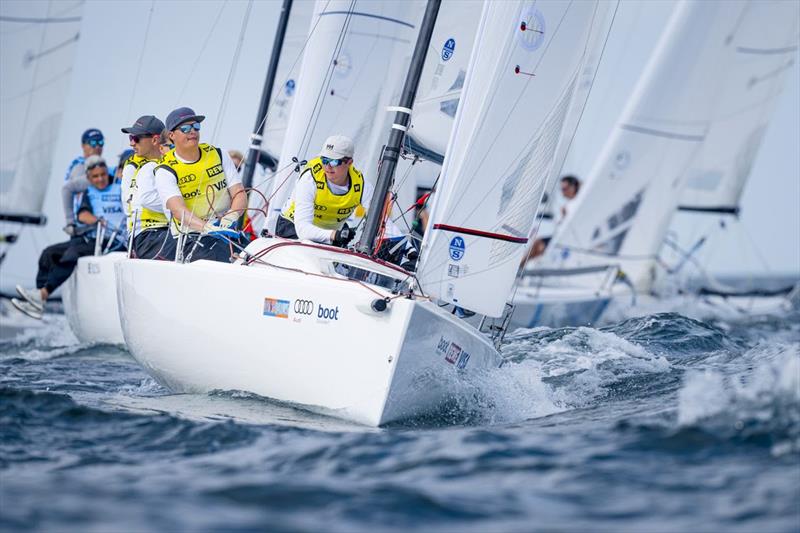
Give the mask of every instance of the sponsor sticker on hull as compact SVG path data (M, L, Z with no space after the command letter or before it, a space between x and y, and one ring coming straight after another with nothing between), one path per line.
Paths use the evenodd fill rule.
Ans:
M445 361L456 366L456 368L461 369L465 368L471 355L457 344L441 336L436 349L437 354L444 355Z
M264 298L263 316L268 316L288 319L291 301L271 298Z

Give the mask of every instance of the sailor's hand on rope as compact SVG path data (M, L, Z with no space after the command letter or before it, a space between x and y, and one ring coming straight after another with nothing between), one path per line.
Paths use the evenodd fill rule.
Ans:
M229 212L222 217L219 222L220 227L226 229L230 229L237 230L240 217L238 213L234 212Z
M235 213L230 213L218 220L209 220L205 225L202 233L210 236L219 238L236 239L240 236L240 232L238 230L238 219L232 217L236 217Z
M76 232L76 224L72 223L69 223L62 228L65 233L69 236L71 237L75 236Z
M355 236L355 231L352 229L345 223L343 227L333 233L332 238L332 245L340 247L345 247L352 241Z

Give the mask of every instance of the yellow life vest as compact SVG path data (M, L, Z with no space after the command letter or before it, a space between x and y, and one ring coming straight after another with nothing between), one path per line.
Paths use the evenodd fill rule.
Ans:
M194 215L208 221L213 215L223 213L229 209L231 204L230 195L226 189L228 185L222 164L222 155L220 149L208 144L203 143L199 145L200 157L195 163L185 163L176 158L175 148L164 154L155 170L164 168L173 174L186 206ZM181 221L174 217L171 229L174 235L177 235Z
M347 193L342 195L335 195L328 186L323 167L320 158L309 160L303 174L308 170L316 184L316 193L314 203L314 214L313 225L325 229L336 230L341 228L344 222L361 205L364 185L364 175L351 164L349 171L350 188ZM294 223L295 202L293 199L290 204L280 215Z
M153 229L168 226L168 220L164 213L148 209L144 207L140 207L138 211L138 215L140 226L142 230ZM134 167L134 175L132 176L130 188L132 197L138 189L137 179L138 173L147 162L156 160L137 155L134 155L129 158L125 164L126 168L129 164ZM128 232L133 231L133 208L132 203L127 200L125 202L127 217Z

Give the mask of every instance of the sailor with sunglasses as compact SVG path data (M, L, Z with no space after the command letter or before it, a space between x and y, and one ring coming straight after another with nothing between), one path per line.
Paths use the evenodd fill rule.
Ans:
M319 157L309 160L279 218L276 225L276 235L284 238L308 240L320 243L346 247L355 235L355 231L347 226L346 221L360 205L364 210L368 209L373 190L371 184L365 180L363 174L353 166L354 145L350 138L340 135L334 135L325 140Z
M154 184L154 170L162 155L162 136L165 129L165 124L153 115L145 115L137 119L132 126L121 129L123 133L129 134L129 141L135 152L122 169L122 182L123 198L128 216L128 231L133 233L133 257L145 259L174 259L174 247L170 247L172 239L167 235L168 219L164 212Z
M82 224L76 223L76 218L83 194L87 189L89 185L86 175L85 160L92 155L101 156L103 151L104 143L104 137L101 131L95 128L90 128L83 132L81 139L82 149L82 155L74 159L69 165L61 192L66 224L64 230L69 236L75 236L77 228ZM113 168L111 174L113 178Z
M154 170L155 186L165 211L171 214L170 230L175 239L182 233L188 234L183 255L191 260L206 259L227 262L231 257L229 241L239 243L241 237L237 223L247 207L247 198L236 167L227 152L210 144L200 143L200 128L205 116L197 115L191 108L183 107L170 112L166 120L166 128L169 132L169 138L175 147L164 155ZM169 245L176 248L178 244L174 240Z

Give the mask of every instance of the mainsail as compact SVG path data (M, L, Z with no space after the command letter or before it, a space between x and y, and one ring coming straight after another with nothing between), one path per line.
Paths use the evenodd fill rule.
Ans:
M739 208L739 201L767 127L785 83L786 74L793 69L798 48L798 25L800 21L800 2L775 1L750 2L743 11L740 22L729 35L730 43L720 51L718 61L728 65L724 85L716 101L717 108L704 142L688 170L686 187L681 197L679 208L684 210L737 213Z
M0 220L27 220L33 223L44 223L42 209L69 85L82 16L83 2L45 2L5 1L0 4L0 62L3 66L3 75L0 79L0 129Z
M554 162L561 135L572 136L563 128L587 58L594 23L606 23L596 2L539 1L535 2L487 2L484 7L442 170L441 185L436 193L428 230L425 237L418 276L422 289L431 296L494 317L502 315L522 257L526 252L543 186L557 169Z
M397 64L399 49L404 56L409 54L422 7L422 3L352 1L348 0L317 0L302 63L294 103L289 119L270 202L267 228L272 231L283 204L291 193L295 179L293 158L301 160L314 155L326 137L332 134L342 134L353 138L356 148L356 160L368 175L377 162L377 148L368 146L377 113L384 113L393 92L381 90L388 86L398 85L403 66Z

